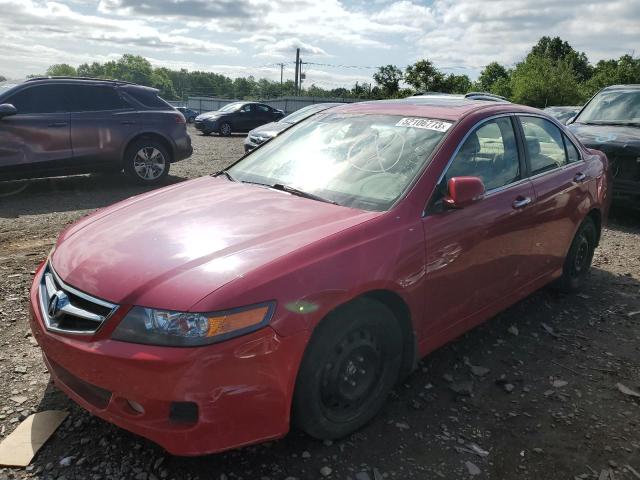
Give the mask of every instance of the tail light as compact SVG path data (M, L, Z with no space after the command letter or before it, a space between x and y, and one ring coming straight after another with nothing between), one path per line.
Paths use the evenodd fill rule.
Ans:
M184 116L181 113L177 113L179 114L176 114L175 119L177 124L186 124L186 120Z

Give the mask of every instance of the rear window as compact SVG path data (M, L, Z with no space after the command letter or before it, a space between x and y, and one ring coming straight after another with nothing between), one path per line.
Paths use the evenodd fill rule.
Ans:
M150 108L167 109L174 109L166 101L159 97L156 91L151 89L131 88L127 88L126 92L136 100L145 106Z

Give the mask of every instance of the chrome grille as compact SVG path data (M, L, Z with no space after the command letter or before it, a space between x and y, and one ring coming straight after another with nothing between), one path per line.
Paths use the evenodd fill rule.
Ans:
M40 309L47 329L51 331L78 334L94 334L100 327L117 309L118 305L96 298L67 285L60 279L51 266L47 264L40 283Z

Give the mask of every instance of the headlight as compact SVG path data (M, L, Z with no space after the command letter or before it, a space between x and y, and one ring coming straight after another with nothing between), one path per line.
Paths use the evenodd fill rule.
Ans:
M270 302L221 312L207 313L200 313L180 312L138 307L132 308L117 327L112 335L112 339L136 343L169 346L197 346L209 344L225 340L254 331L268 324L275 309L275 304Z

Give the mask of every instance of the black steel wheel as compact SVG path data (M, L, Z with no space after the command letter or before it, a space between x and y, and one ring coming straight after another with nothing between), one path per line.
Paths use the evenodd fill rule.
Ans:
M373 418L380 409L399 376L402 353L402 332L394 315L386 306L374 300L359 299L334 311L316 327L305 353L297 378L293 409L295 424L311 436L323 439L333 439L342 437L360 428Z
M571 245L563 266L563 273L556 283L556 287L560 290L567 292L572 292L580 290L589 274L592 261L597 242L597 231L594 221L588 216L580 226L577 231Z

